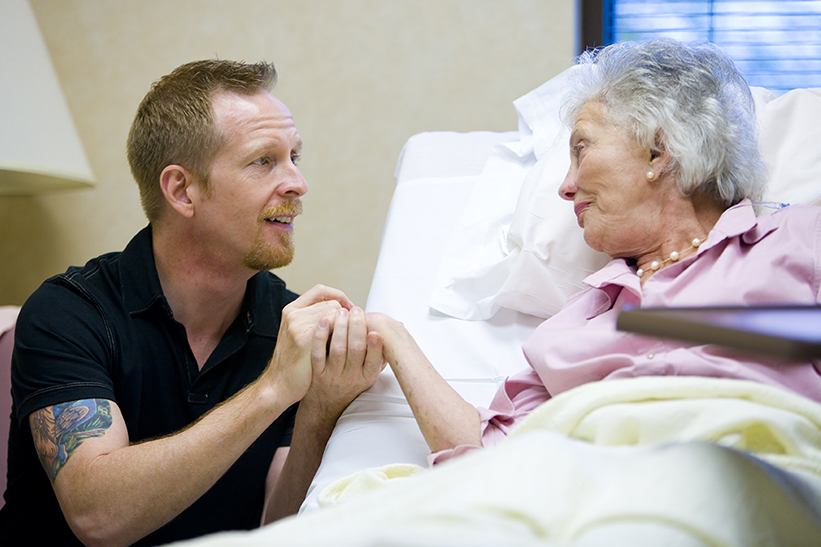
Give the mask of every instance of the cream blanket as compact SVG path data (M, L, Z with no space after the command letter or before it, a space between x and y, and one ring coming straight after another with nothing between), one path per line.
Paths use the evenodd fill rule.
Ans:
M219 534L185 543L200 546L301 546L560 545L675 545L690 546L821 545L821 405L774 387L746 381L687 377L649 377L591 383L561 394L538 408L500 446L478 451L423 472L414 466L395 466L363 472L332 485L324 495L327 502L338 500L334 507L291 518L253 532Z

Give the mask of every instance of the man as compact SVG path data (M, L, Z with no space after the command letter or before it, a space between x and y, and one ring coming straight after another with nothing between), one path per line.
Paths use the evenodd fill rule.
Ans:
M244 529L296 512L303 499L337 418L354 397L374 382L382 367L381 340L368 337L363 314L339 291L318 285L298 298L269 270L289 263L293 255L292 232L307 186L295 164L302 145L289 110L270 93L277 75L272 65L213 60L185 64L154 84L139 108L128 138L128 157L149 223L122 252L104 255L45 282L24 305L18 321L13 373L14 413L10 443L9 483L0 517L0 538L30 545L154 545L225 529Z

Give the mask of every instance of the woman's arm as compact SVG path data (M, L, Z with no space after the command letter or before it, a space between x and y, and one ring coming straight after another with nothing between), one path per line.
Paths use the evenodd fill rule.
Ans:
M461 445L481 446L481 421L477 409L464 400L442 377L430 363L402 323L380 313L367 313L366 318L369 331L378 333L383 341L383 355L390 365L410 406L425 439L432 452L455 448Z

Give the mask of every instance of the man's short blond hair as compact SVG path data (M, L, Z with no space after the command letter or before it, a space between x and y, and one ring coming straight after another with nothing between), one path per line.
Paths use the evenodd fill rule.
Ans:
M212 99L215 94L224 91L250 95L263 91L271 91L276 82L277 75L273 64L264 62L250 64L242 62L214 59L186 63L155 82L140 104L128 135L127 156L132 174L139 187L142 205L149 222L157 220L164 208L164 198L160 186L160 175L167 165L180 165L194 174L208 191L208 173L212 160L222 145L222 139L215 127Z

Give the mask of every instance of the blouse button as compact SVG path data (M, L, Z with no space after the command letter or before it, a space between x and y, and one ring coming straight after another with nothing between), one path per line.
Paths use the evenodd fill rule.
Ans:
M652 353L651 353L647 355L648 360L649 359L652 359L656 356Z

